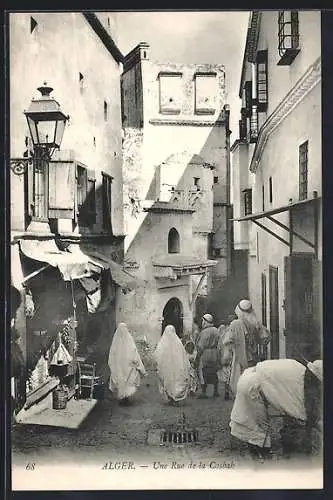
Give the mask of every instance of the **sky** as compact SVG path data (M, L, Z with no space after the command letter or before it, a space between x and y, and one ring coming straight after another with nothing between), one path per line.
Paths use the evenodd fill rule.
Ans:
M126 54L140 42L145 41L150 45L151 60L163 62L186 63L192 64L201 63L223 64L226 69L226 101L230 106L231 113L230 122L232 132L231 143L238 138L238 124L240 109L240 102L238 95L240 79L249 13L244 11L232 12L221 11L159 12L129 12L116 12L118 31L118 45L123 54Z

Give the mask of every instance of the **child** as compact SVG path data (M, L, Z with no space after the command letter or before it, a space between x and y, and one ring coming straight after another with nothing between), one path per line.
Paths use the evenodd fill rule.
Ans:
M194 365L197 355L197 350L194 342L191 337L189 337L185 340L184 347L191 367L190 372L190 395L194 396L198 389L198 379L197 372Z

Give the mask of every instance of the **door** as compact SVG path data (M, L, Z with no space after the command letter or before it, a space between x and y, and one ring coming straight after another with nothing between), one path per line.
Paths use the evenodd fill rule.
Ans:
M269 266L269 291L270 313L270 323L269 327L272 337L270 347L271 345L271 359L279 359L279 304L278 281L278 268L273 266Z
M183 331L183 309L182 304L179 299L173 298L168 301L163 310L162 334L167 325L174 325L177 334L181 339Z
M285 304L286 326L286 353L288 357L302 356L308 359L313 359L320 356L321 348L321 274L320 263L308 254L290 255L285 258Z
M261 277L261 300L262 320L262 324L267 327L267 281L266 274L262 272ZM259 346L259 356L260 360L264 360L267 359L267 347L266 345L263 345Z

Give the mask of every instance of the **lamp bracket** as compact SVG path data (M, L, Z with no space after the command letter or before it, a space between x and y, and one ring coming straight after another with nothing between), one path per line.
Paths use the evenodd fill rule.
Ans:
M31 156L26 158L11 158L10 161L10 165L12 172L16 175L23 175L27 170L29 164L33 164L32 163L33 160Z

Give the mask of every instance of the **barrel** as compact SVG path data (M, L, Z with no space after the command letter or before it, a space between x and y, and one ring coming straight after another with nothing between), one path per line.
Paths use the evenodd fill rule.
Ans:
M53 391L53 409L57 410L66 409L67 405L68 397L68 390L62 388L58 388Z

